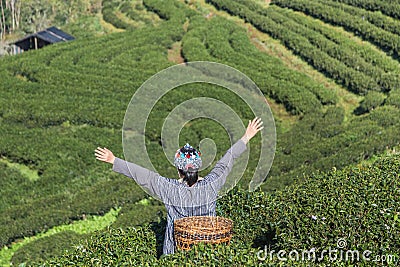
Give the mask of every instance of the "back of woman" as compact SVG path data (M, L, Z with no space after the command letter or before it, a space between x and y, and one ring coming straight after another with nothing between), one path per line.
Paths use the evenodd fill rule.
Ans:
M164 203L167 210L167 224L164 241L163 254L170 254L175 252L175 244L173 236L173 226L175 220L185 217L194 216L216 216L216 204L219 192L226 181L227 177L231 171L235 160L246 150L246 146L250 139L259 131L263 129L261 119L256 118L252 121L249 121L246 131L242 138L235 143L216 164L210 173L203 178L199 177L198 172L202 164L201 157L201 153L188 144L177 150L174 159L174 164L177 169L178 175L180 179L172 179L164 177L157 173L130 162L125 161L119 158L115 157L111 151L105 148L97 148L95 152L96 159L113 164L113 170L133 179L151 195Z

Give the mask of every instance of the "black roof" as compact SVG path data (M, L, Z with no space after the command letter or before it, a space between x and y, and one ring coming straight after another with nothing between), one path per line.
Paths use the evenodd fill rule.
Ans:
M51 31L50 32L55 34L66 40L74 40L74 37L68 34L53 26L53 27L48 28L47 31Z
M36 36L37 37L46 41L50 43L55 43L63 41L68 41L76 39L72 36L68 34L53 26L44 30L27 36L22 39L15 42L13 43L16 45L25 41L26 40Z

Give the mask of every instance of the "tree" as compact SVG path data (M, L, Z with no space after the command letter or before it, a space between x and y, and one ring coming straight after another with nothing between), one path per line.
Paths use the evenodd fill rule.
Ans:
M5 8L3 1L4 0L0 0L1 15L0 22L0 39L3 39L5 35L6 31Z
M79 18L82 14L95 13L101 9L102 0L18 0L0 0L0 40L4 39L7 34L12 33L19 30L25 33L30 33L41 30L54 23L60 25L66 24Z
M4 40L6 33L11 33L17 30L19 27L21 19L21 10L22 0L0 0L0 16L1 14L0 23L0 38Z

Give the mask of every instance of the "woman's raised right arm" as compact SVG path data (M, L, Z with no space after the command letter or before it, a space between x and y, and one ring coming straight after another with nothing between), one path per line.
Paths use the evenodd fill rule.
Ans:
M141 186L150 194L156 197L161 198L162 188L163 188L161 184L159 184L163 182L161 177L158 173L151 171L136 164L126 161L114 156L112 152L106 148L102 148L98 147L95 151L95 155L98 160L109 163L113 164L113 171L117 172L135 180L137 184Z

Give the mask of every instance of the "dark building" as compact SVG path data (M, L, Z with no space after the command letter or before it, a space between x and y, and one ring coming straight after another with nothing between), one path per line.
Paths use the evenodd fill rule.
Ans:
M27 36L22 39L17 41L13 43L14 45L14 54L18 54L28 50L41 48L47 45L52 44L59 42L64 42L76 39L74 37L66 33L55 27L51 27L44 30Z

